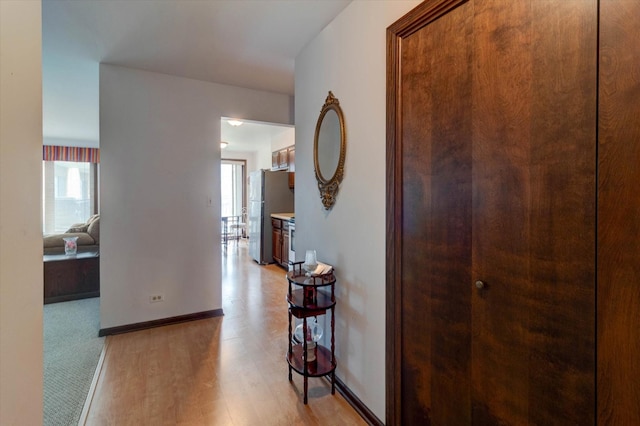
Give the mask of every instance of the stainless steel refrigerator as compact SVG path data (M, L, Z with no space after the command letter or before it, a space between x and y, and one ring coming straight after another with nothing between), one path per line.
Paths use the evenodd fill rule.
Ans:
M294 213L294 192L289 188L288 179L288 173L283 171L260 170L250 173L249 179L249 254L256 261L261 264L273 263L271 213Z

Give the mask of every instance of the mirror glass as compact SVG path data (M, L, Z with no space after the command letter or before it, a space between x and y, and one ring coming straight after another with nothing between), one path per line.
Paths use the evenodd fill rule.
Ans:
M340 129L340 124L338 116L335 110L329 109L323 118L318 137L318 163L320 176L325 180L329 180L334 176L339 163L340 155L341 138Z
M314 170L322 203L325 209L330 210L334 205L340 184L343 178L346 148L346 134L343 114L338 100L330 90L320 113L316 126L314 138Z

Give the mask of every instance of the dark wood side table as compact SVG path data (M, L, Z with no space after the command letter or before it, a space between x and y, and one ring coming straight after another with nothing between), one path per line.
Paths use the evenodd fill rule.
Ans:
M59 254L43 256L44 268L44 304L80 299L100 296L99 269L99 252L94 251L69 255Z
M289 341L286 359L289 365L289 381L292 381L292 370L303 376L304 384L304 404L308 403L308 378L329 376L331 383L331 393L335 395L335 372L336 366L334 329L335 331L335 285L336 279L333 271L327 274L307 278L301 270L302 262L294 262L292 271L287 272L288 288L287 296L289 325L288 333ZM312 361L308 360L308 351L306 333L308 318L326 315L330 312L330 347L323 346L318 343L315 348L315 357ZM292 326L292 317L302 319L303 327L303 337L301 342L294 341Z

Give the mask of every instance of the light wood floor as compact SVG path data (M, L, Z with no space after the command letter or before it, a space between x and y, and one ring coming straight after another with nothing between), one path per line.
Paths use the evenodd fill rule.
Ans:
M293 382L288 382L288 370L285 354L287 346L287 315L285 270L273 265L261 266L249 259L245 244L238 248L232 243L223 255L223 317L197 321L108 337L104 361L87 417L86 425L357 425L366 424L338 393L331 395L329 382L318 378L309 378L309 403L305 406L302 401L303 378L294 372Z

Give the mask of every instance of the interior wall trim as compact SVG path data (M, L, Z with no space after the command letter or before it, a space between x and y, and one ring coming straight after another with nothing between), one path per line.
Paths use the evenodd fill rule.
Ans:
M222 309L217 309L195 313L166 318L155 320L131 324L107 328L100 329L99 334L100 337L110 335L120 334L148 329L158 327L175 324L192 321L210 318L223 316L224 314Z
M380 426L384 426L384 424L351 390L345 383L336 376L335 381L336 388L340 394L344 397L347 402L369 425ZM331 381L327 375L324 378L330 385Z

